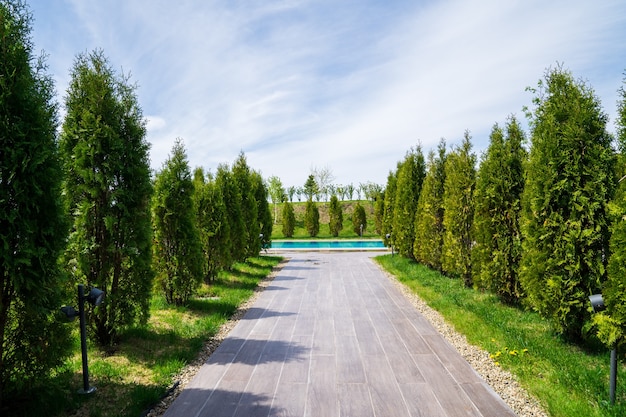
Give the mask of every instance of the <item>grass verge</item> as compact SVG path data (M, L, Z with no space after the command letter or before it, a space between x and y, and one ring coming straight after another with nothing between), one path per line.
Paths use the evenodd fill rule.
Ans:
M626 377L624 364L619 365L617 392L615 405L609 405L609 351L601 347L580 347L571 345L555 335L548 323L536 313L504 305L494 295L465 288L461 281L445 277L439 273L400 256L385 255L375 258L380 265L419 296L431 307L440 312L457 331L465 335L470 343L489 352L498 365L514 374L522 386L538 399L551 417L626 416Z
M67 362L65 368L52 375L48 385L39 389L23 401L14 403L8 414L12 416L23 416L46 415L50 416L137 417L142 415L163 397L173 382L173 376L179 373L186 364L194 360L203 346L235 312L242 303L251 297L259 282L266 277L280 261L281 257L263 256L235 264L232 271L222 273L211 286L203 285L197 297L184 307L169 306L161 295L154 295L151 302L151 316L147 326L131 328L122 335L120 343L110 350L101 350L89 344L89 368L90 384L98 389L94 394L86 396L76 393L82 386L82 366L78 328L70 347L75 353Z

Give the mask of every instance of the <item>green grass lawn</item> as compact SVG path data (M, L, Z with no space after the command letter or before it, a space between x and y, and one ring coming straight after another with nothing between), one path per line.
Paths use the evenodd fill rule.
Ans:
M64 368L52 375L49 384L31 393L30 397L11 404L10 410L2 410L2 415L19 416L70 416L80 412L93 417L113 416L118 417L138 417L158 401L173 383L172 379L185 365L195 359L206 341L213 336L245 300L249 299L260 281L267 276L280 261L280 257L262 256L235 265L232 271L222 273L212 286L203 285L197 298L192 299L186 307L169 306L161 295L153 296L150 309L151 315L148 326L129 329L122 335L120 343L113 349L102 350L89 345L89 363L90 385L97 387L96 393L86 396L77 394L78 389L82 387L82 368L78 323L67 324L76 326L75 337L68 348L75 352Z
M400 256L385 255L376 259L384 268L418 295L431 307L440 312L457 331L467 336L468 342L489 352L501 367L516 375L521 385L537 398L552 417L626 416L626 373L623 364L619 366L616 405L609 406L609 351L601 346L582 348L567 343L553 333L547 322L535 313L504 305L493 295L465 288L461 280L447 278L436 272Z

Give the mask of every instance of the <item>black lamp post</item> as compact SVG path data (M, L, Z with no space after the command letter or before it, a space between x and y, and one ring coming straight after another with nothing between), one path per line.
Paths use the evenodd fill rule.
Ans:
M617 377L617 349L615 345L611 351L610 364L610 403L612 406L615 402L616 383ZM595 313L605 310L605 306L603 298L601 294L595 294L588 297L590 301L593 309Z
M81 394L90 394L96 391L96 387L89 386L89 377L87 351L86 334L85 300L86 301L95 306L99 306L102 302L104 297L104 292L97 288L92 287L87 295L85 295L85 289L83 284L78 284L78 312L73 306L65 306L60 309L66 316L68 318L72 320L77 316L79 316L81 341L83 379L83 388L78 391Z

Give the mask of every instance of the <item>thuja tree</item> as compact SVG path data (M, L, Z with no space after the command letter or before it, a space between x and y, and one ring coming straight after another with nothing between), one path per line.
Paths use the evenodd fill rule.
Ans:
M261 175L259 172L253 171L251 177L251 182L253 193L257 206L257 223L260 227L259 244L260 244L255 255L258 255L260 248L267 248L271 246L271 238L273 227L273 222L268 200L268 196L269 192Z
M319 231L319 210L316 204L311 200L306 201L305 217L304 221L305 227L310 237L314 237L318 235Z
M425 162L420 145L408 152L398 168L392 228L394 245L400 254L410 258L414 258L413 247L415 239L415 214L417 210L417 206L425 174Z
M531 120L532 129L530 155L523 198L523 247L520 280L531 305L544 316L550 318L559 332L572 339L583 337L582 331L590 316L587 296L599 291L606 276L606 265L608 252L609 224L607 213L607 203L613 197L615 152L611 149L611 137L606 130L607 117L593 91L582 82L576 81L570 73L559 67L546 72L545 81L540 81L534 101L535 106Z
M474 283L477 287L489 289L495 293L506 303L514 304L518 302L523 294L519 283L518 272L521 255L521 233L519 223L521 208L521 195L524 187L523 170L526 154L523 148L524 134L516 119L512 116L507 123L506 134L497 124L493 127L490 138L490 144L482 159L478 173L474 200L475 204L474 223L476 241L473 250Z
M295 215L293 205L291 202L284 202L281 215L282 219L282 232L285 237L293 237L294 232L295 228Z
M178 305L184 305L194 293L203 277L203 265L202 246L196 225L196 217L193 200L194 188L184 146L181 140L177 140L170 155L156 176L155 183L155 191L152 206L155 235L154 243L155 261L155 267L157 274L157 282L168 303Z
M100 344L112 344L123 327L138 323L147 323L152 284L154 275L151 266L151 241L150 200L152 192L145 121L135 93L135 87L129 83L127 78L116 73L101 51L78 55L71 72L71 79L65 102L67 114L61 130L61 144L66 180L65 193L69 198L69 211L73 225L69 240L67 256L70 273L75 283L84 283L98 287L106 292L106 301L92 312L89 322Z
M353 230L357 235L361 235L367 228L367 222L366 213L364 208L358 201L353 208L352 218Z
M232 169L232 173L234 182L239 189L241 206L241 213L243 222L245 226L242 230L242 234L241 239L237 239L242 246L241 256L235 260L242 261L251 256L255 256L259 253L261 246L260 237L260 226L258 219L259 209L252 184L252 171L248 165L245 155L242 151L234 162Z
M390 171L388 175L385 190L382 233L384 242L387 247L393 244L393 235L392 235L395 201L397 178L397 168L396 171Z
M67 224L61 200L61 186L62 176L56 139L57 115L52 79L45 73L44 61L34 59L32 41L30 36L31 18L26 6L21 2L2 0L0 4L0 236L2 243L0 270L0 403L25 388L43 380L49 375L49 370L60 364L70 351L66 348L69 328L56 320L55 314L62 303L63 278L56 261L64 248L67 234Z
M444 207L443 203L445 176L446 148L445 142L442 138L439 144L437 153L430 151L428 158L428 168L418 203L415 219L415 231L414 256L417 261L441 272L442 264L443 238L444 232L443 220L444 214Z
M329 209L329 226L330 232L333 237L337 237L343 228L343 216L342 207L336 195L332 195L330 200Z
M204 255L204 279L207 284L217 277L219 271L226 269L230 266L231 259L228 253L229 249L230 232L226 209L221 191L215 180L205 174L203 168L197 168L194 172L194 199L196 211L196 221Z
M234 261L243 257L241 236L243 236L243 230L245 227L241 213L241 199L239 189L234 181L230 168L225 164L220 164L217 169L215 181L221 193L226 209L229 233L230 235L228 241L224 242L226 254L229 258L224 260L229 270Z
M626 342L626 179L626 130L626 74L623 84L619 91L620 97L618 104L617 135L617 141L619 149L617 168L618 178L620 178L619 186L609 207L612 221L612 231L610 241L610 248L611 254L608 267L608 277L602 289L603 298L607 307L606 311L593 316L594 323L598 326L598 336L609 348L623 347Z
M445 167L445 177L443 202L445 210L443 220L444 231L442 261L442 268L445 273L462 278L466 286L472 286L472 279L471 252L473 240L472 228L473 216L473 197L475 185L475 176L476 156L472 152L471 137L466 130L461 146L453 149L447 157Z

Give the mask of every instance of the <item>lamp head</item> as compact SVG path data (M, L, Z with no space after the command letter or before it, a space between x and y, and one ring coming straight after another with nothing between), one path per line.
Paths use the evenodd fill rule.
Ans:
M87 301L91 304L95 306L99 306L102 302L104 297L104 292L101 290L97 288L93 287L89 292L89 293L86 298Z
M595 294L588 297L591 303L593 310L597 313L605 310L606 308L603 298L601 294Z
M60 310L68 321L73 321L79 314L73 306L62 306Z

